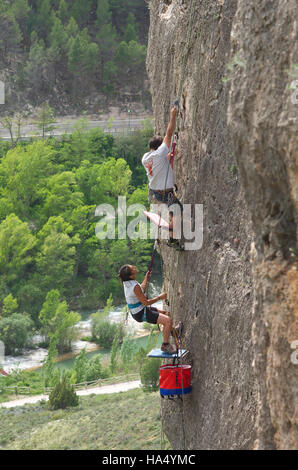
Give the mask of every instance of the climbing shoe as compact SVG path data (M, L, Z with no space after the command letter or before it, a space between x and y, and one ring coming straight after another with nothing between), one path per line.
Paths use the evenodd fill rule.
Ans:
M161 347L161 350L164 352L171 354L175 354L177 353L177 349L172 345L169 343L163 343Z

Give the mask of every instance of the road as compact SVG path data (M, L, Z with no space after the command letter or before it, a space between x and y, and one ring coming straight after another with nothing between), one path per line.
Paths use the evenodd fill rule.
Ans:
M85 396L93 394L97 395L100 394L107 394L123 392L140 387L141 383L139 379L138 381L133 381L122 383L110 385L91 388L84 390L75 391L78 396ZM33 396L2 403L0 403L0 407L9 408L17 407L18 406L22 406L26 404L33 404L37 403L41 400L47 401L49 397L48 395L36 395L38 396Z
M87 129L102 128L107 133L118 135L122 135L131 132L136 129L141 128L145 118L139 119L133 119L111 120L107 121L93 120L89 120L86 127ZM61 122L56 122L52 125L56 128L45 135L49 136L58 136L72 133L76 128L77 119L72 119ZM42 134L35 124L25 124L21 126L21 138L24 139L40 135ZM10 134L8 130L4 128L2 124L0 124L0 137L4 140L10 140ZM16 129L13 134L16 135Z

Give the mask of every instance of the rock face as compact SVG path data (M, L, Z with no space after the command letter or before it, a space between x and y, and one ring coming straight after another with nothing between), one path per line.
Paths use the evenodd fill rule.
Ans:
M297 59L297 2L281 0L259 0L257 8L244 1L204 0L152 0L149 4L151 17L147 66L151 84L156 132L163 134L168 123L170 109L175 98L180 97L180 115L177 123L179 152L175 162L176 181L179 187L178 194L183 203L202 204L204 216L203 244L201 248L193 251L178 252L162 243L160 248L164 264L164 280L174 321L182 320L184 324L183 340L190 353L188 357L192 364L192 394L184 397L183 403L167 401L163 403L163 427L174 449L253 449L296 448L298 443L294 404L297 399L297 366L293 357L293 342L298 339L297 322L298 288L297 253L297 210L298 206L297 137L297 104L293 104L295 91L287 88L295 78Z

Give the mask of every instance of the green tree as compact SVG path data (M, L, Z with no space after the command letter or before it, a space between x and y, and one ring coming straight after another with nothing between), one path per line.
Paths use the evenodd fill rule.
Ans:
M109 94L114 92L115 90L115 84L112 82L114 81L116 77L118 72L118 68L113 60L109 60L104 63L103 70L102 78L104 86L104 89L105 93Z
M134 41L138 42L138 25L135 18L134 14L130 12L127 18L127 21L125 30L124 34L124 38L123 38L126 43L129 43L130 41Z
M114 310L115 308L113 304L113 297L112 293L111 293L108 298L106 304L105 308L104 309L104 315L107 316L110 312Z
M55 333L54 328L53 321L56 312L60 303L60 293L56 288L47 293L46 299L43 305L39 315L39 319L42 326L42 332L47 338L52 334L50 333Z
M83 2L80 0L73 0L70 12L71 15L81 27L86 25L88 22L89 17L93 1L94 0L86 0Z
M69 39L75 37L79 34L79 28L77 23L75 19L71 16L68 23L66 27L66 32L67 34Z
M37 120L34 122L36 123L38 128L42 133L42 138L45 139L45 134L54 130L55 128L56 127L52 125L56 122L53 109L49 106L48 102L44 102L46 103L43 103L37 116Z
M24 70L25 78L28 86L31 91L33 97L35 97L43 91L47 64L47 58L45 44L43 40L38 40L37 32L33 31L31 35L31 44L29 53L29 57L25 65Z
M132 338L128 336L126 336L123 341L121 348L121 352L120 353L125 372L127 374L133 358L136 351L136 346L134 342L133 344Z
M51 57L53 61L58 62L63 58L66 52L67 48L67 44L68 36L63 25L61 20L59 17L55 17L52 29L49 36L49 44L50 46L48 52L49 57ZM52 112L51 114L53 114L53 110Z
M15 53L18 49L22 39L22 34L19 27L13 12L11 11L2 12L2 14L0 10L0 52L2 53L2 57L8 58L11 54Z
M61 292L65 292L68 286L71 282L73 278L76 258L76 249L74 245L77 241L77 238L71 238L68 234L58 232L53 229L50 234L46 237L36 258L37 271L40 275L41 279L41 285L48 289L51 288L60 288Z
M86 381L86 372L88 365L88 359L86 353L86 349L84 348L78 355L75 360L73 368L72 381L74 383L81 383L85 381Z
M111 23L107 23L99 27L96 36L96 40L99 45L100 49L100 55L99 60L101 65L100 69L102 73L101 78L103 79L104 76L103 73L105 70L105 76L109 70L110 74L116 72L116 65L114 61L115 51L116 53L118 43L117 34L115 27ZM109 69L107 64L107 63L110 62Z
M13 147L15 146L17 142L15 141L13 125L13 118L9 116L5 116L0 119L0 121L1 125L6 129L9 131L12 148Z
M92 336L93 340L97 342L101 346L108 349L112 347L113 342L116 335L118 335L120 343L123 339L124 335L124 330L123 325L119 324L111 323L107 320L103 320L98 314L92 314Z
M99 54L99 48L97 44L90 41L90 38L86 28L83 31L75 36L70 38L68 44L68 66L70 71L75 74L80 75L85 72L90 73L95 71L98 60Z
M88 359L85 348L84 348L76 358L74 364L72 377L71 379L72 383L79 383L97 380L98 379L107 377L107 370L104 370L102 366L101 359L99 355L91 359Z
M39 206L45 196L44 186L46 180L53 170L54 150L45 143L40 141L24 146L20 145L9 151L0 164L0 175L2 175L2 197L6 199L9 206L13 207L14 212L21 217L30 219L33 213L38 212Z
M5 317L9 316L14 313L17 313L18 307L18 303L16 299L11 295L13 294L9 294L8 296L4 298L3 303L2 312L2 316Z
M85 378L86 381L90 381L108 378L109 374L108 368L103 369L103 367L101 361L100 355L97 356L88 361Z
M75 179L75 174L69 171L70 172L64 172L58 173L48 178L47 185L45 192L45 200L43 210L47 217L63 214L65 218L69 212L83 204L83 194L80 192Z
M143 386L144 391L153 392L159 390L159 369L162 361L155 358L146 358L141 368L140 373L141 382Z
M115 74L116 70L116 66L113 62L113 58L117 47L117 33L115 28L112 24L112 14L110 9L109 0L97 0L97 18L96 23L97 29L96 40L100 47L101 54L100 58L101 64L100 71L101 69L101 77L104 81L106 87L108 84L109 77L111 77Z
M21 221L15 214L10 214L0 225L0 275L4 274L7 281L9 283L13 282L24 274L24 270L33 260L33 250L36 244L36 238L31 233L27 223Z
M109 0L97 0L97 11L96 9L97 19L96 24L98 28L99 28L106 24L111 22L112 16L112 14L110 10Z
M54 410L59 409L64 409L68 407L74 407L79 405L79 399L76 394L75 389L68 379L66 375L64 375L51 392L49 396L49 407Z
M65 0L60 0L58 12L58 16L63 24L65 24L69 17L68 9L68 5Z
M110 361L110 366L112 373L115 373L117 368L118 363L119 349L119 344L120 340L119 335L119 331L116 331L116 333L114 337L111 350Z
M115 56L115 60L118 65L122 67L127 66L136 69L140 66L144 67L146 55L146 46L142 45L136 41L133 40L128 43L124 41L121 42L118 48Z
M51 4L51 0L37 0L37 9L36 16L35 29L40 37L41 37L46 41L48 35L52 28L53 22L53 18Z
M14 313L7 317L0 318L0 340L4 341L6 354L14 354L19 351L30 343L32 337L33 327L33 323L28 315Z
M70 221L76 234L79 239L79 241L76 246L76 261L74 269L74 277L77 277L81 259L82 259L84 263L84 247L88 242L91 237L89 232L94 233L93 225L95 205L91 206L80 206L76 208L71 212Z
M68 307L66 301L60 303L56 311L54 320L55 328L55 334L58 340L57 344L57 348L60 354L70 351L72 342L76 340L78 336L78 332L76 328L76 324L81 320L81 316L77 312L73 311L68 311Z
M93 192L96 201L100 201L102 203L109 203L116 202L116 198L120 195L126 195L128 191L131 177L131 171L124 159L118 158L120 159L109 158L108 160L101 164L99 168L97 181L97 185Z
M55 339L57 349L60 354L71 349L71 343L76 337L76 332L75 325L80 321L81 317L77 312L70 311L69 313L67 303L64 301L60 302L60 294L58 290L53 290L48 293L40 313L39 318L42 326L42 330L46 337Z
M44 387L48 387L53 386L57 379L57 372L55 375L55 359L58 355L57 344L57 340L55 336L51 336L50 343L47 357L43 364L42 369L42 374L44 385Z
M30 7L28 3L28 0L14 0L12 4L12 11L19 26L20 26L23 36L27 35L28 33L28 23L30 11Z

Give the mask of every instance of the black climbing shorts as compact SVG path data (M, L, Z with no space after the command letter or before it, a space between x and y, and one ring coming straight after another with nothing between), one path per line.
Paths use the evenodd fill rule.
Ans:
M159 316L159 313L156 307L145 307L144 309L139 312L135 313L137 314L132 314L132 317L138 322L147 322L152 324L156 324Z

